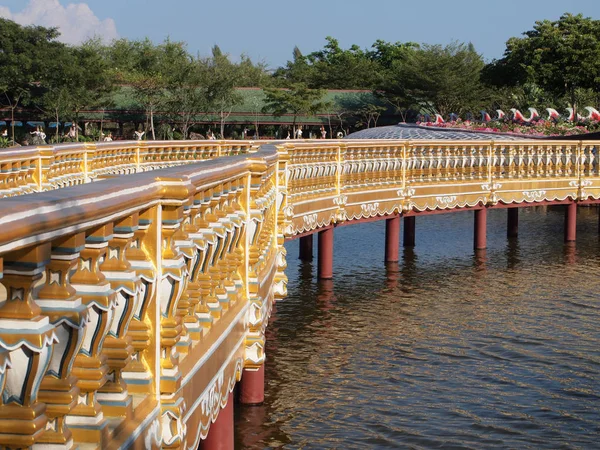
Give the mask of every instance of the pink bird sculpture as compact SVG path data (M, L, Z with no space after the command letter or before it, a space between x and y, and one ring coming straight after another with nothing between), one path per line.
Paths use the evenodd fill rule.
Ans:
M539 114L535 108L529 108L530 113L530 117L529 118L525 118L521 112L518 109L512 108L511 111L513 114L513 120L529 123L530 122L535 118L539 117Z
M600 121L600 112L594 108L589 106L584 108L587 110L589 114L588 115L586 118L586 119L591 120Z
M569 107L567 110L568 113L567 120L572 121L576 120L575 119L575 114L574 109ZM577 114L577 120L581 120L584 118L579 114Z
M548 113L548 120L551 120L560 118L560 115L556 109L550 108L546 108L546 110Z

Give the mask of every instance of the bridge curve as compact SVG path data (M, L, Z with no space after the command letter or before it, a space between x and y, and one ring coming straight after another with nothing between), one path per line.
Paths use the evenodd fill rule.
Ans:
M200 441L209 449L232 434L232 390L238 381L244 403L260 403L264 394L264 334L273 303L287 294L285 240L323 232L320 275L331 275L332 230L335 226L379 219L389 220L389 248L392 254L400 216L474 209L480 233L476 248L485 234L485 211L489 208L551 203L568 203L568 229L574 231L575 206L600 200L597 143L573 141L470 141L344 140L340 141L284 141L260 146L237 142L244 151L225 151L238 154L198 162L210 142L173 143L167 142L113 144L101 170L105 174L132 173L89 184L89 159L82 154L72 164L59 156L72 148L38 148L7 152L1 193L10 197L0 200L0 271L2 275L0 295L0 443L13 448L44 444L72 448L76 443L109 448L196 448ZM76 186L60 188L61 184L43 183L45 167L62 167ZM139 165L143 153L152 159L145 168ZM178 151L181 145L195 150Z

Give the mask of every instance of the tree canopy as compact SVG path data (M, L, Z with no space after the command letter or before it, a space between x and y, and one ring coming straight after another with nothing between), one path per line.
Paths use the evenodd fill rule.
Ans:
M508 40L503 58L486 64L471 43L455 42L445 46L377 40L368 48L351 45L345 49L335 37L327 36L322 48L306 54L297 46L293 48L291 61L271 72L266 63L253 61L245 54L233 59L216 44L209 56L191 55L185 42L118 39L107 45L93 40L77 46L65 45L57 40L57 29L22 25L0 18L0 102L11 115L11 123L24 107L31 114L56 121L79 121L88 111L109 109L116 90L133 93L131 105L145 115L148 135L155 139L155 118L171 131L176 123L185 139L191 127L205 116L220 124L220 133L224 136L226 123L241 100L240 87L265 88L265 95L248 110L257 129L261 111L272 116L292 115L295 126L298 116L311 116L318 109L329 117L335 115L341 129L377 124L380 116L389 122L399 115L403 121L424 113L456 114L477 113L480 109L576 106L585 101L596 106L600 99L598 84L600 80L600 21L568 13L555 20L537 21L531 30ZM324 90L365 90L365 101L349 102L330 95L329 102L323 100Z
M567 13L555 21L544 20L536 22L533 29L524 33L524 37L514 37L508 40L503 58L492 63L487 69L485 75L489 81L495 84L513 86L533 82L557 98L565 98L572 106L576 106L578 89L596 89L600 80L600 21Z

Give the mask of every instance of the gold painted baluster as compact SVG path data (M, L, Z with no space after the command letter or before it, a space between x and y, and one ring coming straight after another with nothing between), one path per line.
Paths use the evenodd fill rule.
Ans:
M181 318L177 313L178 304L185 286L186 267L182 253L174 244L174 235L183 222L183 206L164 205L162 213L162 272L159 285L159 289L161 305L161 364L162 368L161 383L161 392L175 392L179 387L181 380L181 375L178 365L178 355L176 351L176 346L181 334L182 322Z
M55 448L69 449L73 447L72 434L66 424L66 417L76 405L80 391L76 384L77 380L72 373L73 364L82 344L88 317L88 307L82 303L81 298L71 285L71 277L78 264L80 252L85 247L85 233L78 233L72 236L53 241L51 259L46 268L44 284L40 290L36 302L41 308L43 313L48 316L56 329L56 334L60 345L55 346L48 370L40 386L39 400L47 404L48 424L44 433L38 441L39 445L51 445Z
M101 350L111 324L116 304L116 294L99 267L106 255L108 244L113 234L113 224L109 223L91 230L87 234L85 248L80 252L79 267L71 279L72 285L81 297L84 304L88 306L90 320L86 328L82 346L75 360L73 373L77 378L77 384L81 392L76 406L67 417L67 423L77 441L97 444L101 447L107 443L110 436L107 422L97 399L97 392L106 383L109 370L106 356Z
M161 362L160 389L162 398L161 405L161 412L163 449L179 449L185 438L185 428L183 424L183 418L185 410L185 402L180 389L182 376L179 366L179 356L176 350L182 329L182 320L178 312L178 304L186 287L187 269L183 255L175 244L175 234L182 225L184 216L183 204L187 199L180 198L175 194L177 204L165 204L162 208L162 272L160 276L159 289L161 324Z
M196 198L191 210L189 223L186 224L184 229L188 238L192 243L193 259L188 259L188 264L189 277L186 291L187 299L189 306L188 312L183 319L185 328L194 344L200 341L203 335L203 329L200 324L198 313L199 304L201 300L201 289L199 279L206 252L206 242L199 231L199 227L197 221L200 214L201 200Z
M190 290L196 288L195 284L190 284L189 274L191 274L197 257L196 249L193 242L189 239L188 234L191 210L189 206L185 206L184 211L183 225L176 231L173 237L175 246L179 249L184 259L188 276L186 287L182 294L178 304L177 314L181 317L183 326L182 326L179 340L177 343L177 352L181 354L188 354L192 343L191 338L185 325L185 319L189 312L191 305L190 299L193 295Z
M146 394L153 392L153 379L154 355L152 351L153 339L153 333L160 325L155 323L154 315L149 314L150 303L154 303L156 294L156 270L153 263L157 258L156 253L161 251L156 248L157 242L156 236L157 230L156 207L141 213L139 218L138 227L134 232L134 236L126 253L126 258L140 280L138 299L128 330L128 335L132 340L133 352L132 359L124 369L122 375L131 393Z
M209 190L204 193L199 214L195 218L195 224L198 230L194 234L194 240L199 248L203 248L203 252L198 264L198 274L194 277L198 283L198 291L200 300L196 308L196 314L205 334L212 325L214 318L211 312L210 304L217 301L212 295L212 284L209 270L213 255L216 249L217 239L210 227L207 218L211 206L212 190Z
M121 416L126 421L130 419L133 411L132 400L122 376L123 371L130 361L133 353L132 338L126 334L139 300L138 296L140 292L140 279L132 268L126 256L126 251L129 247L139 224L139 214L135 213L130 216L115 223L112 238L108 243L108 248L106 256L100 268L116 295L116 306L109 330L103 346L103 353L107 358L109 369L107 376L108 381L99 391L97 397L105 414L112 416Z
M53 344L57 344L55 329L47 316L42 315L41 309L35 302L35 287L41 280L46 266L50 259L50 243L45 243L4 255L4 277L2 283L6 289L6 299L0 308L0 345L2 349L9 352L12 368L5 371L5 383L0 400L0 442L10 448L28 448L35 444L47 426L46 405L38 399L39 386L48 367L52 353ZM7 368L3 360L3 369Z

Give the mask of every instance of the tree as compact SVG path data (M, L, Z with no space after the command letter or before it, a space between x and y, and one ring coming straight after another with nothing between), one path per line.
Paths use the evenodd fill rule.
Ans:
M60 34L56 29L33 26L23 27L12 21L0 18L0 92L2 97L0 101L11 109L11 133L13 144L15 140L14 126L15 120L15 111L19 106L28 102L42 86L47 77L57 68L56 62L61 59L60 54L66 50L66 46L56 40Z
M110 101L108 97L114 86L113 79L109 73L106 61L102 56L99 41L89 41L79 46L71 48L63 69L57 72L58 76L53 77L53 84L52 88L60 90L66 88L69 118L76 124L76 139L78 139L78 124L82 110L106 106ZM50 94L51 98L56 94Z
M375 128L379 119L381 115L387 108L377 105L373 104L366 104L355 112L359 119L357 123L358 126L364 125L368 128L370 128L372 123Z
M521 85L527 82L533 82L556 97L566 99L576 110L578 89L596 89L600 76L600 21L566 13L557 21L538 21L532 30L525 32L523 38L512 38L508 40L504 56L501 60L493 62L485 71L486 79L495 85Z
M215 45L213 48L213 55L209 65L209 84L207 90L208 99L211 106L217 113L219 117L221 138L224 138L225 130L225 124L235 105L241 102L241 97L236 91L236 87L239 80L239 72L231 62L226 54L223 54L219 47Z
M269 112L278 117L288 113L293 115L293 123L292 125L294 133L296 133L296 122L299 115L306 115L310 116L315 114L319 111L328 109L328 103L323 101L324 91L317 89L310 89L304 84L298 83L290 86L290 89L265 89L265 105L262 111Z
M376 61L367 53L354 44L348 49L342 49L335 38L328 36L323 49L304 56L297 47L294 48L293 61L288 61L286 67L278 69L274 75L276 79L284 80L283 85L299 83L305 83L309 88L320 89L371 89L376 85L379 78L380 67Z
M141 41L130 41L125 38L114 42L109 51L112 65L115 69L117 78L121 83L129 85L133 88L137 99L145 110L153 140L156 138L154 120L154 115L158 108L165 104L172 66L183 64L190 58L184 43L167 40L160 45L156 46L148 39Z
M70 111L70 95L68 87L64 86L50 89L41 97L41 106L38 106L41 110L44 116L50 118L55 121L56 125L55 130L55 142L59 143L59 124L63 117L66 117Z
M380 90L381 94L388 99L391 104L398 105L414 106L432 113L438 113L444 115L453 112L458 114L476 108L481 102L483 86L480 80L481 71L484 66L483 60L471 44L453 43L445 47L438 45L424 45L420 48L407 52L402 60L394 61L387 77Z
M208 66L206 61L199 59L193 59L188 61L182 61L178 64L173 65L171 69L171 75L166 96L166 105L167 109L175 120L181 123L181 130L183 135L183 139L187 139L190 128L200 115L205 115L209 108L208 91Z

